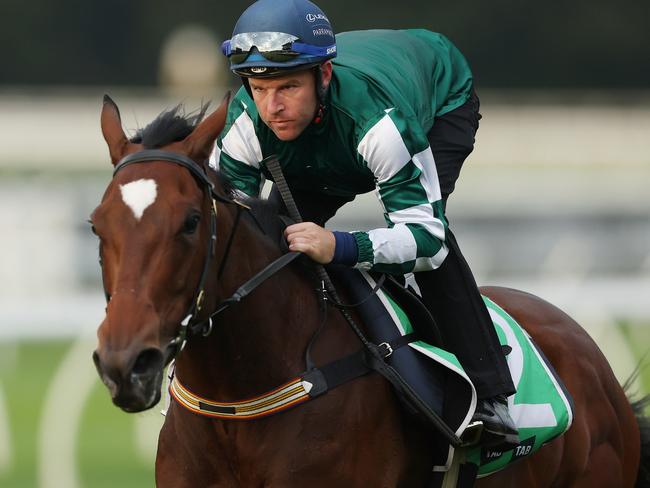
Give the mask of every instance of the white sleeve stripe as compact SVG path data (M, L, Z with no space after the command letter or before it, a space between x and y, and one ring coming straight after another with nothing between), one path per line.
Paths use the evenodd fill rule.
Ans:
M390 221L396 224L400 223L409 224L418 224L422 226L432 235L441 241L445 241L445 230L443 222L434 216L433 209L429 203L420 205L389 213L388 217Z
M259 164L263 158L260 143L256 134L253 122L247 112L243 112L235 121L225 137L222 139L222 149L226 154L234 159L245 163L255 168L259 168Z
M403 224L399 224L390 229L377 229L368 232L368 236L373 245L374 264L399 264L415 260L417 256L417 244L413 235L409 229Z
M366 162L380 184L388 180L398 172L411 160L411 156L406 146L398 129L388 114L378 121L365 135L359 144L357 150Z
M437 170L433 154L430 146L423 151L413 156L412 161L421 172L420 179L421 184L426 192L428 201L435 202L442 198Z
M415 264L413 272L426 271L439 268L442 264L447 256L449 251L446 245L443 245L436 255L432 257L423 257L417 258Z
M209 166L218 171L219 169L219 165L221 154L221 150L218 144L218 143L215 142L214 147L214 149L210 157L209 162Z

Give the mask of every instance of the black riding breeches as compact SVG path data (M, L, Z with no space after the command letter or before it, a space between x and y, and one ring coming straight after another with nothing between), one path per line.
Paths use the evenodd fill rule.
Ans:
M470 268L462 254L453 233L448 229L446 241L449 253L442 265L437 270L415 273L414 275L424 301L441 331L446 348L455 354L475 386L479 398L489 398L499 394L512 395L515 390L508 367L487 309L483 301ZM453 191L464 161L472 151L481 116L479 112L480 104L477 94L473 93L470 99L462 106L438 118L427 136L433 153L445 208L449 196Z
M449 253L442 265L436 270L415 273L415 278L425 304L433 316L440 330L447 349L455 354L475 386L479 398L489 398L499 394L509 395L515 392L509 371L487 309L481 297L472 273L459 248L453 233L449 229L446 241ZM474 140L480 118L478 97L474 93L464 105L436 119L433 127L427 135L433 153L445 208L449 196L453 191L464 161L473 150ZM349 198L344 198L292 190L294 199L304 221L311 221L323 226ZM269 199L282 206L282 199L274 186ZM430 331L418 330L425 340L433 335Z
M509 370L488 311L482 299L470 268L460 251L454 235L448 230L446 242L449 252L443 263L438 269L414 274L424 302L434 318L444 340L444 348L455 354L475 386L478 398L490 398L499 394L512 395L515 391ZM427 340L427 331L421 331L422 336Z

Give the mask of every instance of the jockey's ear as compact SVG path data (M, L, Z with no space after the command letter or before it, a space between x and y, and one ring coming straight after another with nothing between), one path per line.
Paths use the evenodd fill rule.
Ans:
M122 128L120 113L116 104L108 95L104 95L103 104L101 115L101 127L104 138L108 146L112 164L114 165L126 154L129 142Z
M217 110L203 120L185 140L183 143L189 157L198 162L206 161L210 156L216 139L222 131L225 125L228 107L232 93L228 92Z

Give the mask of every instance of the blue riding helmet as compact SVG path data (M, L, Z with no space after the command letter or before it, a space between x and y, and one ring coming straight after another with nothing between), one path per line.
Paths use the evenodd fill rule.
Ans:
M243 77L271 77L305 69L322 64L326 60L334 58L337 54L335 36L328 18L320 8L308 0L258 0L242 14L235 27L231 39L222 43L222 51L230 60L230 70Z

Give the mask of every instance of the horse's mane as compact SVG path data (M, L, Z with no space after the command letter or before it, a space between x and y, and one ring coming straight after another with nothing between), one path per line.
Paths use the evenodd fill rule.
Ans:
M285 225L280 218L281 212L277 204L265 199L250 197L237 190L228 177L222 171L214 171L214 175L218 185L224 192L225 194L249 207L251 213L255 220L257 226L270 238L277 244L286 249L286 244L283 235Z
M195 112L186 113L182 103L171 109L161 113L150 123L144 128L137 130L136 134L129 140L133 143L141 144L148 149L155 149L184 139L191 134L204 117L209 106L209 102L204 104ZM256 221L263 232L280 246L286 246L283 236L284 225L279 217L280 213L278 206L266 200L245 196L240 192L236 188L226 175L220 171L214 171L214 177L225 194L240 201L249 207Z
M133 143L141 144L147 149L155 149L184 139L193 132L195 128L201 121L205 115L210 104L209 102L201 105L198 110L187 114L182 103L173 108L161 113L150 123L145 127L137 130L135 134L129 141Z

